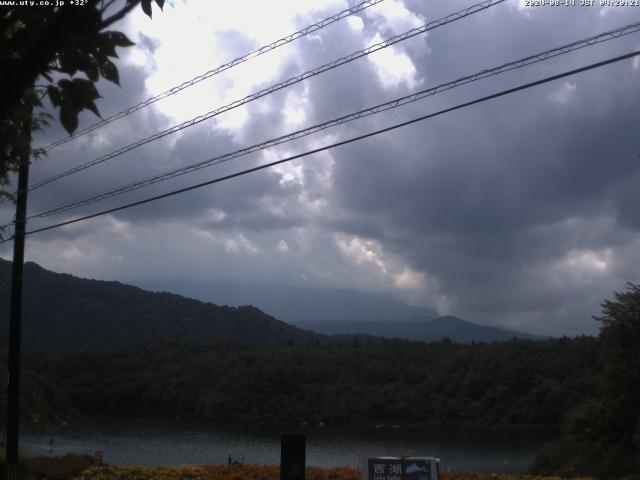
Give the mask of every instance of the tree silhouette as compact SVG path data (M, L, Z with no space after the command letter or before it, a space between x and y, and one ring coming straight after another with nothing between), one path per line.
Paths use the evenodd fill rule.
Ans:
M592 378L592 387L587 389L581 402L568 414L563 438L546 446L539 454L532 471L539 474L558 474L567 476L590 475L599 478L615 478L640 473L640 285L629 283L626 293L614 293L615 300L606 300L602 305L602 316L593 318L601 323L598 373Z
M0 185L8 184L8 173L17 168L25 150L30 148L30 139L24 128L25 122L32 122L32 128L37 129L45 126L50 117L41 113L32 116L33 109L42 106L41 101L46 95L55 108L59 109L59 120L68 133L73 133L78 126L78 113L86 109L100 116L95 101L100 96L95 84L102 78L119 85L119 72L112 59L117 57L116 48L132 46L132 42L121 32L107 30L111 25L123 18L139 4L148 17L152 15L151 0L88 0L82 5L65 4L55 7L12 7L0 12ZM162 9L165 0L155 0L157 6ZM45 83L36 87L36 81Z

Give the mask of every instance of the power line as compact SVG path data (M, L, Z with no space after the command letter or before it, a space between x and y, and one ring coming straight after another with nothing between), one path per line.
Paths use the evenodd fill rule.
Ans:
M383 41L329 63L295 76L221 107L143 139L105 155L45 179L30 187L30 192L55 181L121 155L146 144L197 124L250 102L318 75L407 39L461 19L502 3L507 0L484 0L484 1L457 12L452 13L440 19L428 23L420 27L412 29L402 34L393 36Z
M445 109L384 128L325 146L272 162L231 174L155 196L109 209L99 212L26 232L27 235L41 232L57 228L133 207L176 195L258 171L277 165L337 147L358 141L403 127L460 109L543 84L617 62L640 55L640 50L629 53L585 66L562 73L524 84ZM14 238L12 237L0 242L0 245Z
M336 22L348 16L353 15L383 1L384 0L366 0L348 9L343 10L331 16L275 41L270 44L261 47L243 56L221 65L177 86L171 88L111 116L97 122L66 137L60 139L44 147L45 152L82 136L106 125L114 121L125 117L160 100L173 95L206 79L214 76L247 61L287 44Z
M41 218L64 212L109 198L120 195L166 180L212 166L274 146L310 135L329 128L402 106L462 85L536 63L583 48L640 31L640 21L616 29L566 44L556 48L532 55L489 69L482 70L474 74L380 104L306 128L203 161L150 177L82 199L64 203L40 212L31 215L27 218Z

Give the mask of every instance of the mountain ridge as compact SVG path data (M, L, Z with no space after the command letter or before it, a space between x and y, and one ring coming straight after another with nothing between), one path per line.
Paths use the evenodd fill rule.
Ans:
M451 316L431 318L425 314L430 309L408 306L399 314L404 315L417 312L422 316L387 320L330 320L287 323L251 305L228 306L215 304L169 292L153 292L119 282L88 279L50 271L33 262L26 262L25 267L23 322L23 347L25 351L42 352L73 350L106 349L138 345L153 345L161 343L203 344L224 341L263 344L320 343L342 343L356 341L376 341L379 337L407 339L417 341L438 341L444 338L460 343L501 341L516 338L538 340L544 337L479 325ZM0 313L4 313L0 322L0 352L7 346L11 262L0 259ZM375 299L374 306L384 305L387 299L363 292L351 306L368 299ZM330 297L338 293L341 298L348 300L350 291L334 289L325 294ZM394 309L380 308L381 315ZM394 299L387 306L401 302ZM363 312L371 311L367 305Z
M167 292L159 293L146 291L137 287L114 281L91 280L49 271L33 262L26 262L24 268L23 311L23 345L26 351L53 351L73 349L95 349L174 342L200 344L218 341L239 341L249 343L277 343L321 341L325 336L312 332L308 332L279 320L250 305L237 307L219 306ZM0 259L0 312L4 313L0 322L0 346L7 345L11 262Z
M346 288L314 287L300 285L270 284L250 282L168 280L164 281L133 281L132 283L148 290L157 291L169 291L200 300L216 303L223 302L230 305L251 304L281 320L294 324L304 321L320 321L369 320L394 318L436 318L440 315L433 308L409 305L386 294L367 292Z
M529 333L478 324L450 315L440 316L436 310L426 307L409 305L388 295L340 288L324 288L294 285L268 285L248 282L198 281L184 280L175 281L137 282L139 286L152 290L167 290L204 301L218 302L223 299L230 304L252 303L275 317L293 325L327 335L359 335L406 339L421 341L438 341L446 337L456 342L469 343L476 341L505 341L513 338L541 340L549 337Z
M295 323L301 328L310 330L327 335L348 335L363 334L379 337L404 339L418 341L437 341L446 338L458 343L505 341L515 338L533 340L543 340L548 337L494 327L476 324L452 315L445 315L433 319L391 320L354 321L342 322L317 322L311 321Z

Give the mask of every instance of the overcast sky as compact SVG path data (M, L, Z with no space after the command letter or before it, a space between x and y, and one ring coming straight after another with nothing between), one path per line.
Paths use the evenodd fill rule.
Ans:
M402 129L168 199L28 237L25 256L47 268L91 278L130 281L190 279L244 281L353 288L387 293L415 305L424 305L480 323L552 335L597 332L596 316L603 300L624 289L627 281L640 282L640 120L640 63L636 58L434 118ZM29 197L30 212L225 153L456 78L640 20L640 7L525 7L523 2L511 0L488 10L421 35L241 107L38 190ZM176 1L149 19L139 9L119 25L137 45L119 52L121 87L101 83L99 108L105 117L356 3L339 0ZM32 166L32 183L245 96L270 85L471 5L473 0L386 0L367 10L228 71L57 149ZM513 86L640 48L640 34L633 34L519 70L493 77L381 114L106 201L32 223L34 227L65 220L301 152L441 109ZM43 145L64 135L55 124L36 138ZM95 122L94 114L82 114L81 127ZM6 222L12 219L6 204L0 212ZM12 248L6 243L0 253L9 259Z

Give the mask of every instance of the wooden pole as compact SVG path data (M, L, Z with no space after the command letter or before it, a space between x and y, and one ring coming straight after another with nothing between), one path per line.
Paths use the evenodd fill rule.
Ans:
M27 146L22 154L18 176L18 183L15 222L11 293L8 371L9 375L7 405L6 472L6 480L17 480L18 474L19 444L19 418L20 376L22 298L24 253L27 201L30 154L31 120L30 114L25 123Z

